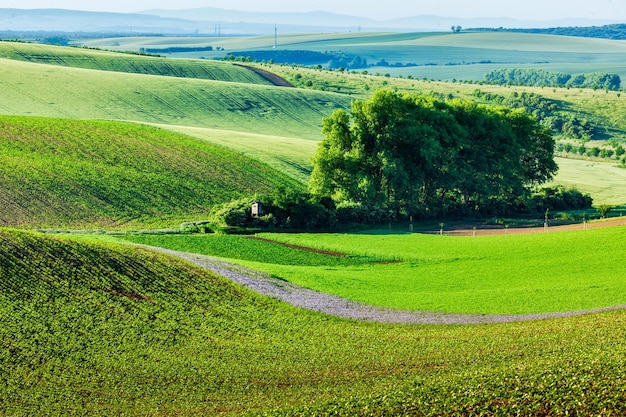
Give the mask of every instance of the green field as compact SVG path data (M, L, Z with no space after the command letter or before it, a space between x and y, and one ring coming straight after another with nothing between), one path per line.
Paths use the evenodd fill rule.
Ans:
M251 84L123 73L80 69L0 59L0 85L3 92L0 98L0 113L5 114L71 118L76 119L102 119L119 120L210 128L317 140L321 138L321 119L337 108L349 106L349 98L329 93Z
M623 279L626 270L621 256L626 248L626 227L608 229L528 235L509 235L472 238L414 234L389 235L371 234L262 234L265 238L307 247L343 253L356 258L348 258L345 265L337 265L329 255L325 264L320 261L288 261L289 257L275 254L272 245L254 242L254 249L248 248L251 242L245 238L235 238L228 243L218 236L191 237L179 236L127 236L126 240L183 251L230 258L237 262L308 288L377 306L405 309L457 313L492 314L529 314L581 310L626 304L626 284ZM220 245L228 245L238 249L224 251ZM292 250L301 256L305 256L305 251ZM364 258L377 262L363 263ZM316 260L321 255L311 254Z
M0 230L0 414L13 416L86 415L116 416L175 415L274 415L323 416L478 415L619 415L626 411L625 364L626 315L623 311L536 322L471 326L406 326L351 322L296 309L259 296L179 260L139 248L103 243L89 243L10 230Z
M184 220L206 219L213 205L256 193L269 193L279 186L301 188L300 183L264 164L228 149L160 129L128 123L41 118L18 116L0 116L0 190L0 223L5 226L22 227L151 227L177 226Z
M278 50L307 50L319 52L340 51L346 54L363 57L372 65L384 60L393 66L375 66L366 69L372 73L376 72L449 81L453 79L481 81L486 73L495 68L530 67L574 73L599 71L616 73L626 80L626 66L622 58L626 48L626 42L600 39L521 33L495 32L466 32L454 34L444 32L418 33L342 33L280 34L278 44ZM263 50L273 50L274 36L254 36L250 37L200 38L118 38L81 41L77 39L76 44L109 49L138 51L143 47L198 46L209 45L223 47L221 51L176 53L170 56L221 58L230 53L243 54Z
M118 234L55 236L0 227L0 416L130 416L183 415L265 416L620 415L626 414L626 314L625 310L519 323L459 326L393 325L346 320L297 308L255 293L182 260L132 245L129 241L222 257L301 285L379 306L458 313L509 314L560 312L626 304L624 253L626 228L522 236L460 237L374 232L358 234L262 234L264 238L345 253L344 257L329 256L239 236ZM281 48L341 51L394 62L419 63L417 67L371 69L371 73L405 71L404 79L279 65L259 65L306 89L273 87L249 70L222 62L142 56L84 49L0 42L0 226L28 228L150 229L176 226L185 221L206 219L215 204L280 188L301 189L308 179L324 116L382 88L469 99L476 88L497 94L534 91L603 126L602 138L626 139L626 95L606 91L500 87L426 81L405 78L476 79L498 64L520 66L543 60L539 67L592 69L626 74L624 43L531 35L512 38L510 34L430 34L347 33L280 36ZM595 203L624 204L625 170L597 161L558 160L562 168L555 181L592 193ZM125 50L167 46L206 45L206 38L128 38L100 40L90 46ZM270 48L274 37L220 38L221 53Z
M311 167L310 160L316 149L316 143L321 137L321 119L339 107L347 108L352 97L365 98L380 87L426 94L434 92L447 96L470 98L476 89L501 94L511 94L512 88L456 83L444 83L312 70L287 66L262 66L295 82L311 81L314 87L304 90L234 82L231 71L252 73L241 68L227 70L231 64L138 56L77 48L65 48L6 42L0 42L0 50L13 59L4 60L0 72L4 90L0 98L0 112L5 114L32 115L67 118L128 120L149 123L203 140L228 147L269 164L302 182L307 182ZM555 101L579 117L592 121L605 129L599 134L606 138L614 137L621 141L626 135L626 106L620 93L586 90L515 88L515 91L535 92ZM579 182L581 175L576 162L568 162L557 177L559 183L580 186L581 190L592 193L595 203L621 204L624 200L622 191L626 185L617 169L603 164L597 164L598 174L587 175ZM458 38L447 34L429 35L345 34L332 41L368 45L377 40L381 45L447 42ZM144 73L148 67L151 74L177 74L171 67L178 67L182 76L195 66L205 68L220 68L213 76L226 78L227 82L119 72L134 69ZM588 52L594 43L573 39L564 39L551 48L570 50L580 44L583 52ZM314 42L328 41L328 35L294 36L294 42ZM77 65L84 60L107 70L76 68L59 65ZM486 49L507 44L504 39L483 39ZM620 48L619 44L603 41L606 45L598 50L611 54ZM526 49L547 48L539 40L528 40ZM334 94L313 90L316 88L338 92ZM120 69L120 62L130 62L127 68ZM55 65L35 64L51 60Z
M559 166L559 171L554 179L556 183L575 188L582 192L590 194L594 199L594 205L602 204L617 205L623 204L626 200L626 169L615 164L604 162L557 158L557 162Z
M202 79L267 85L271 84L257 74L242 67L216 61L207 61L171 59L156 57L137 56L130 54L121 54L113 52L27 43L7 42L0 42L0 58L42 64L56 65L66 67L128 73Z

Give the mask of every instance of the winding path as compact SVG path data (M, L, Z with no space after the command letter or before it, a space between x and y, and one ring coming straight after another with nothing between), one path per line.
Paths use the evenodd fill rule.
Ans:
M274 277L262 272L256 271L212 257L149 246L151 249L169 254L190 261L199 266L238 283L262 295L278 299L294 306L347 319L385 323L410 324L440 324L458 325L515 322L572 316L616 310L626 309L626 305L568 312L539 314L515 315L489 315L438 313L433 312L404 310L372 306L302 287Z

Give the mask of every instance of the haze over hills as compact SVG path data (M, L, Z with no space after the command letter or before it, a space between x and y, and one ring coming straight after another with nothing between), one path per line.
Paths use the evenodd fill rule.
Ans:
M600 19L571 19L536 21L507 18L476 18L468 19L442 16L422 15L390 20L376 20L321 11L305 13L268 13L250 12L213 8L203 8L179 10L147 10L137 13L92 12L60 9L18 9L0 8L0 31L118 32L131 33L143 33L229 35L239 34L244 35L273 33L275 25L279 25L281 33L308 32L353 31L395 31L400 32L423 31L449 31L452 25L467 28L477 27L540 28L568 26L586 26L612 24L619 21Z

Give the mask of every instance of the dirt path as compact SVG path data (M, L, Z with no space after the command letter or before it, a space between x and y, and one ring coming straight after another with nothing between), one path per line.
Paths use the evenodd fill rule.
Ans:
M206 256L154 247L149 248L182 258L240 284L262 295L278 299L294 306L348 319L373 322L407 324L447 324L458 325L515 322L572 316L616 310L626 309L626 305L603 308L560 313L516 315L487 315L438 313L423 311L414 311L376 307L305 288L273 277L263 272L255 271L214 258Z
M544 227L529 227L507 228L501 225L486 227L478 227L474 230L472 225L455 226L448 229L443 230L443 235L466 236L482 236L493 235L516 234L528 234L547 233L577 230L585 230L612 227L621 226L626 226L626 218L619 217L605 220L594 221L590 222L565 225L553 226L549 225L547 229ZM438 234L440 231L425 232L425 233Z
M283 78L275 74L265 70L252 66L245 65L239 64L234 64L247 69L259 75L271 83L275 86L284 87L293 87L295 86Z

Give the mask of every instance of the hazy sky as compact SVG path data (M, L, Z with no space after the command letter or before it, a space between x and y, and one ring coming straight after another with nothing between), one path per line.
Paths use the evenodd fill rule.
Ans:
M626 22L626 0L359 0L316 0L312 1L276 0L154 0L108 0L104 1L72 0L0 0L0 8L60 8L80 10L103 11L132 12L155 8L178 9L204 7L214 7L235 10L276 12L299 12L323 10L350 15L368 17L380 20L426 14L454 17L511 17L521 19L543 20L574 17L619 20Z

